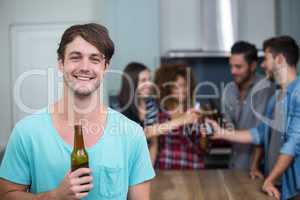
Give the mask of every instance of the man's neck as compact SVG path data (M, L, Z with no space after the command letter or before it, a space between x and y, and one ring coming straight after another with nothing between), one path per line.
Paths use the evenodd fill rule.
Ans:
M288 66L285 71L284 70L281 74L280 72L280 80L282 80L278 83L282 89L283 90L285 91L290 83L294 81L297 77L296 67L294 66Z
M70 124L75 124L84 123L85 121L92 122L99 120L101 116L106 115L104 114L106 111L106 107L101 103L100 98L100 93L99 91L95 92L88 96L81 96L74 94L72 90L71 92L69 89L64 89L64 93L63 97L58 103L58 112L62 118L62 119Z
M244 99L248 89L249 89L255 77L255 74L252 74L249 79L245 82L243 84L237 85L239 90L240 95L240 99L242 100Z

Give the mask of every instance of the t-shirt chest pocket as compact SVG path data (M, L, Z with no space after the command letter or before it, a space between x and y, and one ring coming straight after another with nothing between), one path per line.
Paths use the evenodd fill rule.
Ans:
M125 182L124 181L124 168L120 167L112 167L102 166L98 166L98 170L99 176L97 181L99 181L98 188L97 188L99 196L105 197L110 199L119 197L120 196L124 193Z

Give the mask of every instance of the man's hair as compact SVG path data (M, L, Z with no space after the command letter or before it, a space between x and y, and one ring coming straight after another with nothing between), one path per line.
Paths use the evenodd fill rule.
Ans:
M238 41L232 46L231 50L231 54L243 54L245 59L248 64L252 64L253 62L257 62L258 60L258 56L257 49L255 45L245 41Z
M274 59L278 54L282 54L286 60L287 63L291 66L296 66L298 62L299 58L299 47L297 43L292 37L285 35L283 36L273 37L264 41L263 45L263 49L265 52L268 48L271 53Z
M70 43L78 36L82 37L85 40L89 43L97 48L99 52L103 53L104 54L106 63L109 63L112 56L114 52L114 44L110 37L109 36L108 30L103 26L95 23L88 23L90 24L74 25L70 27L63 33L59 46L58 50L57 48L58 59L64 60L66 46Z

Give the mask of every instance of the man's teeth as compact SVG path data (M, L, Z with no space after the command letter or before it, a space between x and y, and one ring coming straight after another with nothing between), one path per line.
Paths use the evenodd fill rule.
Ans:
M84 77L79 77L78 75L77 79L85 81L88 81L92 78Z

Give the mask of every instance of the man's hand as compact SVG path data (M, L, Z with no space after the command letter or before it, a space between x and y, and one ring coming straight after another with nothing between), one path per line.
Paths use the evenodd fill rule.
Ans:
M274 197L277 199L280 199L280 193L277 188L276 188L272 182L267 179L266 179L263 184L262 189L263 191L269 195L269 196Z
M80 168L73 172L68 172L68 173L63 180L58 188L54 190L55 196L60 200L78 200L87 196L89 191L93 188L91 170L88 168Z
M250 168L249 174L252 180L253 179L257 179L255 178L263 179L264 177L264 176L258 168L252 168L251 170Z
M226 134L225 133L225 129L222 129L216 121L209 119L205 119L205 123L211 126L213 130L213 135L212 135L208 138L213 139L222 139L222 135ZM207 136L206 130L204 126L205 125L204 123L201 127L201 133L203 136Z
M224 129L219 126L217 122L214 121L209 119L205 119L205 123L209 123L212 127L213 131L213 135L208 138L211 139L220 139L236 143L248 144L252 142L252 136L250 131L248 130L240 130L228 129ZM207 134L204 126L201 126L201 133L204 137L208 135Z
M285 170L287 170L293 161L294 158L292 156L285 154L280 154L277 160L275 165L272 169L270 173L266 179L263 185L263 191L267 192L270 195L272 195L278 199L280 198L280 194L279 192L274 186L273 182L282 176Z

